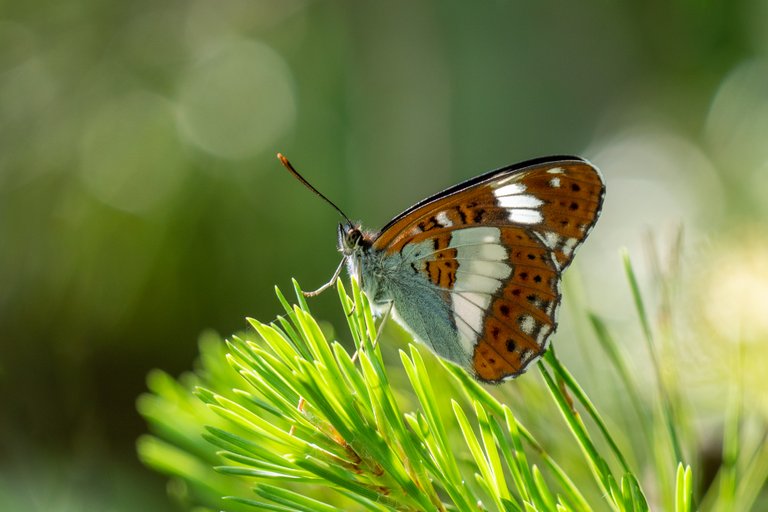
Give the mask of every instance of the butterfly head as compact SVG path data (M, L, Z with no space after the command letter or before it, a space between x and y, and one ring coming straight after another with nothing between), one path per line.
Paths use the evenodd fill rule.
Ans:
M338 224L338 241L337 243L339 251L346 257L352 256L356 252L362 248L369 247L371 243L369 235L362 231L359 225L355 225L348 222Z

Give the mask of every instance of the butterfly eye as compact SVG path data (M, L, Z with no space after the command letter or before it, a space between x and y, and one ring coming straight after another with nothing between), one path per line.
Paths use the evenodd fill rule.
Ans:
M364 244L364 237L362 232L358 227L348 224L339 224L338 233L338 247L340 251L346 255L350 255L359 247Z
M362 233L358 228L352 228L347 235L348 245L352 248L359 246L363 238Z

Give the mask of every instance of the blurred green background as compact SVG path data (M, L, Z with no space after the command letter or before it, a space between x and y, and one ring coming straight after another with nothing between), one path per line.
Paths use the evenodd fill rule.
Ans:
M337 214L288 176L273 155L283 151L306 177L351 215L374 229L420 198L484 171L538 155L573 153L589 157L607 176L608 195L602 219L576 262L587 303L619 325L636 325L616 250L627 245L644 277L652 269L643 258L649 231L664 255L680 224L686 231L680 308L691 318L692 384L704 394L701 407L717 416L719 396L733 373L719 363L735 342L765 341L768 319L768 1L442 1L199 0L155 2L55 1L0 2L0 473L0 510L166 510L165 479L140 466L133 442L147 428L134 409L149 369L158 367L175 374L190 368L197 352L196 339L208 328L224 335L245 328L245 315L267 320L279 312L272 285L288 287L292 276L310 289L328 280L340 258L334 249ZM767 415L766 349L754 342L743 373L756 412ZM567 307L557 347L576 375L589 357L567 341ZM338 321L334 297L316 299L318 316ZM630 352L638 340L625 339Z

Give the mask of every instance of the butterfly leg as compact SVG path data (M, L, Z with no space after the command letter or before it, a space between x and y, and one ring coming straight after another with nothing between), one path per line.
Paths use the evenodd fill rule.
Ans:
M386 311L382 317L382 319L377 329L376 335L372 342L372 348L375 348L378 341L381 335L393 308L394 302L390 301ZM356 360L359 352L359 350L353 354L352 359L353 364Z
M357 265L356 268L355 280L356 280L358 284L362 289L362 276L361 269L360 265ZM355 311L357 304L355 304L357 303L353 304L351 309L347 316L350 318ZM353 361L354 363L354 359L353 357Z
M390 300L388 308L382 317L381 323L377 329L376 337L374 339L372 344L374 349L383 331L383 329L392 311L394 302Z
M313 297L318 295L323 292L327 289L335 285L338 279L346 261L346 257L342 259L342 260L330 281L325 284L316 290L308 292L303 292L304 297Z

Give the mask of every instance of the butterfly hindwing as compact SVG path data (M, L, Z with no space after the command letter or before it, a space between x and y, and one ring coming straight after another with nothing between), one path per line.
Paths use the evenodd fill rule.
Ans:
M512 271L503 288L494 295L485 317L482 335L478 338L473 355L473 368L479 378L488 381L497 381L522 373L528 365L546 350L547 341L556 328L555 316L560 302L559 282L560 273L550 253L543 252L541 257L529 259L530 255L536 253L532 250L521 250L519 246L511 246L509 263ZM507 228L516 239L520 228Z
M396 307L422 324L430 322L429 315L438 310L452 318L448 334L444 331L438 336L425 329L416 329L436 354L461 364L483 381L499 381L519 374L546 350L548 340L556 327L555 315L560 301L559 283L562 270L570 264L575 250L589 233L599 214L605 189L598 171L585 161L574 157L558 157L493 171L424 200L391 221L373 240L372 248L387 255L397 254L413 273L422 279L427 288L412 288L415 296L405 299L408 305L395 303Z
M452 271L452 279L442 281L425 272L435 290L443 292L450 306L457 330L459 345L470 348L470 364L477 376L484 380L495 381L506 376L519 374L531 360L543 352L547 339L555 327L554 317L560 298L558 287L559 272L551 254L529 230L514 225L501 228L482 226L455 230L447 248L418 258L424 271L432 270L438 266ZM446 343L438 340L430 344L438 348Z

